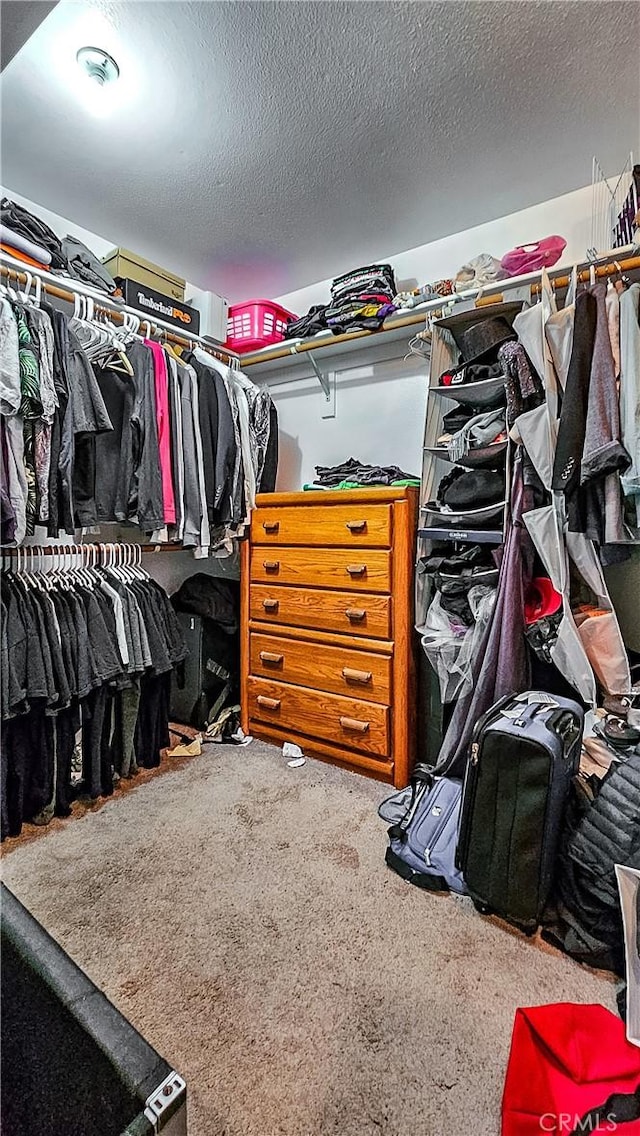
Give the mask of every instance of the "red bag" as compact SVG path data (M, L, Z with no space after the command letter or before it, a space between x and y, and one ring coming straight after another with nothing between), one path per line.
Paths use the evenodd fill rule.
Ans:
M560 1003L516 1010L502 1105L502 1136L540 1136L544 1133L565 1136L572 1134L619 1132L620 1136L640 1136L640 1119L625 1120L626 1116L640 1117L640 1097L611 1102L612 1094L633 1094L640 1086L640 1049L627 1040L623 1022L603 1006ZM598 1112L585 1120L592 1109Z

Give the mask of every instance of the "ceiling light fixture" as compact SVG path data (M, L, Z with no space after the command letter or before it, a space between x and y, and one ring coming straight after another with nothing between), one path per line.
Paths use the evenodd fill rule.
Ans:
M85 73L87 77L101 87L114 82L118 79L120 71L119 67L113 57L103 50L95 47L87 46L79 49L76 56L76 60Z

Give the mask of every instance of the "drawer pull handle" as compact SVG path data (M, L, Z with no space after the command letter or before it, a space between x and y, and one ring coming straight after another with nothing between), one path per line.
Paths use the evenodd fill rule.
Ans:
M356 683L367 684L372 681L372 672L362 671L346 667L342 669L342 674L345 680Z
M263 602L263 608L267 611L277 611L279 606L279 601L275 599L264 599Z
M343 729L362 733L366 733L369 729L370 722L340 716L340 724Z
M276 710L280 708L281 703L281 699L276 699L261 695L258 695L257 700L258 705L262 706L269 709Z
M263 566L266 572L278 572L281 563L277 560L275 561L263 561Z
M260 651L260 658L263 663L272 664L276 665L282 663L284 659L284 655L267 651Z
M263 528L266 533L277 533L279 530L279 521L267 522L266 520L263 524Z
M366 564L353 564L347 566L346 571L351 576L363 576L366 572Z
M360 622L364 620L366 616L366 609L360 609L348 608L345 613L350 621L355 622Z
M366 520L358 520L346 522L346 526L349 531L354 532L363 532L366 528L367 523Z

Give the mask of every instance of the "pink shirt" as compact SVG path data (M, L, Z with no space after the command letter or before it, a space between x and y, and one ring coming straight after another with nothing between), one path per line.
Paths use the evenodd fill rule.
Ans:
M158 435L159 457L162 484L163 516L164 524L176 524L176 514L171 462L171 434L169 412L168 374L164 351L158 342L145 339L145 345L152 351L154 367L157 429Z

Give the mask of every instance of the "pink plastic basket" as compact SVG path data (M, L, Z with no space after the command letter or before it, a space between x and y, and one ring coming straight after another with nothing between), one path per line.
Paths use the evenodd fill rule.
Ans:
M286 339L287 322L299 318L272 301L261 299L230 306L228 316L228 330L226 346L239 353L254 351Z

